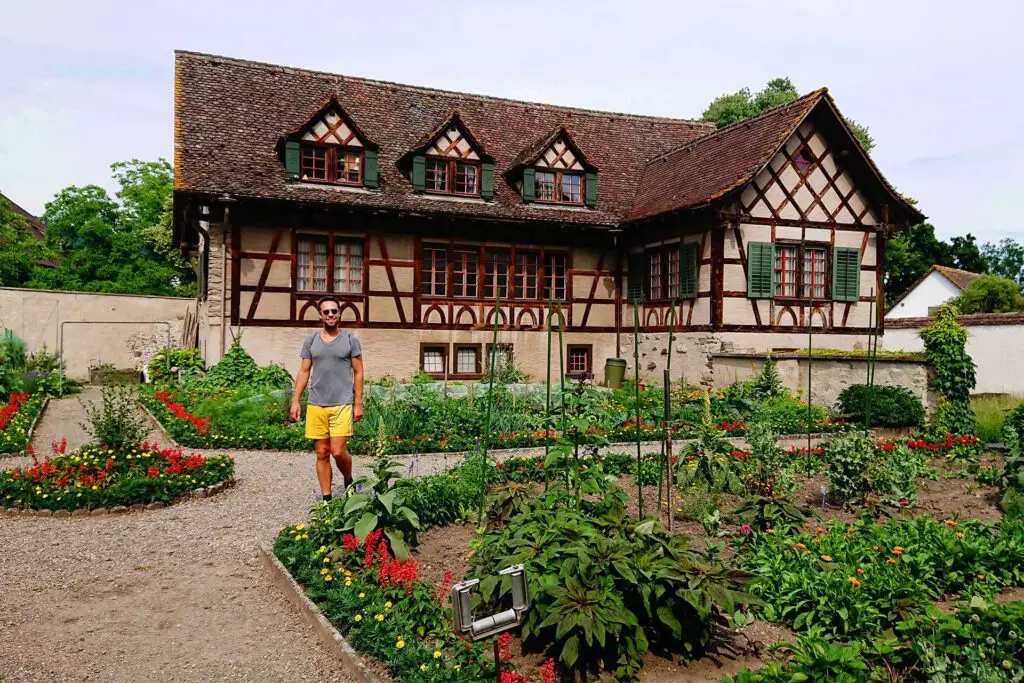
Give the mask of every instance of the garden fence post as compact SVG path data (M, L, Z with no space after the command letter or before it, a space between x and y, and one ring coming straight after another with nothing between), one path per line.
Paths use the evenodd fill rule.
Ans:
M638 305L634 300L634 360L635 408L636 422L634 426L636 431L636 446L637 460L636 473L638 496L638 518L643 519L643 499L642 484L640 476L641 460L641 441L640 426L641 422L640 405L640 383L638 337L639 321Z

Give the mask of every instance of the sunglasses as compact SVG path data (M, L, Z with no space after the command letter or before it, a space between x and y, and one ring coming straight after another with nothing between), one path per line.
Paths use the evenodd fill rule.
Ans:
M321 311L321 314L326 316L331 315L338 315L339 311L340 310L335 308L333 309L326 309Z

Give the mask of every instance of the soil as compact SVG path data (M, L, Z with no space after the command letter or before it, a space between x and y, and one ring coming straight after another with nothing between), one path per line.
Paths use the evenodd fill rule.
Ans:
M446 572L451 569L454 583L460 581L465 575L472 552L468 545L476 536L474 526L466 525L431 529L419 535L420 546L412 553L417 563L417 576L422 581L437 585L441 583Z

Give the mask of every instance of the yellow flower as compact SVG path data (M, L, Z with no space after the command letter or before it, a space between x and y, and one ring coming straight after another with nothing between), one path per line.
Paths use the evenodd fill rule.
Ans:
M330 558L328 557L324 557L323 559L323 563L325 563L325 564L330 562Z
M352 576L352 572L351 571L346 569L343 574L347 577L351 577Z
M325 582L329 582L333 580L333 577L329 574L324 577Z
M321 575L326 575L328 574L330 570L327 568L323 568L320 572Z
M424 671L428 670L428 667L426 663L422 663L419 670Z
M887 560L887 564L896 564L896 560L892 558L890 558Z
M361 592L358 596L360 599L365 598L365 593Z
M393 606L392 602L388 601L385 604L385 608L387 609L391 609Z
M356 614L358 615L355 615L354 619L356 622L360 622L362 619L363 618L361 614Z
M349 579L346 579L345 582L345 586L347 587L351 587L352 583L353 582Z
M318 553L321 554L325 553L327 551L327 547L322 545L318 550Z
M964 536L965 535L961 532L956 532L956 536L958 539L962 539Z
M396 643L396 649L400 649L404 648L405 644L405 642L403 639L399 638Z
M378 614L374 617L376 621L381 622L384 620L384 615L382 614Z
M433 657L436 659L440 658L442 655L441 651L437 650L435 650L433 654Z
M455 671L460 671L462 666L457 664L453 667Z
M297 530L301 530L305 529L305 524L303 523L301 523L295 526Z

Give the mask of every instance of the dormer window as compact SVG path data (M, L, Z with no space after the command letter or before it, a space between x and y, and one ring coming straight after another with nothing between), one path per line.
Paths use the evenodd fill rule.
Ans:
M284 137L284 154L287 179L305 182L370 187L377 187L377 147L361 133L335 100L331 99L304 125Z
M596 206L597 169L589 163L564 128L558 128L521 155L518 163L509 173L514 182L520 180L517 176L521 173L522 193L524 202Z
M410 179L415 191L429 194L468 197L479 197L486 200L492 199L494 190L493 175L493 158L487 154L462 121L458 112L454 110L438 127L425 135L415 147L406 154L400 162L400 166L407 164L411 166Z

